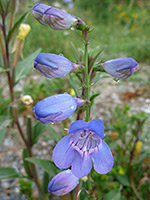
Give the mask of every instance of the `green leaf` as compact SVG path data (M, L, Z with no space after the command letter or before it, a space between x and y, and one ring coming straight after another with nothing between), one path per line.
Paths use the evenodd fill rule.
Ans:
M0 144L1 144L5 135L6 131L6 127L1 130L0 131Z
M116 189L117 190L112 190L104 196L103 200L111 200L109 199L114 200L120 200L121 199L120 190Z
M40 167L46 172L50 175L53 176L55 176L57 172L57 169L53 162L51 161L37 158L33 157L35 158L31 157L33 158L26 158L26 161L30 162Z
M50 134L55 141L58 142L61 138L59 134L58 136L58 133L54 130L56 129L52 128L53 127L49 124L44 125L46 126L50 133Z
M78 61L79 59L80 61L80 55L77 49L72 41L71 40L70 44L75 55Z
M130 186L130 184L128 176L126 174L124 175L117 175L117 179L119 180L122 185L126 186Z
M6 167L5 169L5 167L1 167L0 170L0 180L5 179L12 178L16 178L21 177L21 175L17 173L15 169L13 168Z
M24 166L26 172L29 177L31 178L33 175L34 174L33 169L30 162L29 164L26 160L29 156L28 150L25 148L24 147L22 154Z
M0 3L0 14L3 15L4 14L4 10L3 5L1 0Z
M90 67L94 65L95 62L99 56L104 50L104 48L102 49L100 49L90 64Z
M70 73L69 75L69 82L72 88L74 89L76 96L79 96L78 89L76 86L76 83L73 79L72 75Z
M18 28L21 23L23 22L29 13L29 11L28 11L23 15L22 15L18 21L17 21L9 32L7 37L7 41L9 41L14 33Z
M93 94L90 98L91 103L96 97L100 95L100 93L95 93L97 94Z
M48 173L46 172L44 172L43 177L42 186L44 194L48 194L48 188L47 190L48 184L51 178L50 177Z
M105 73L101 72L99 73L97 73L97 74L92 81L94 84L100 80L100 79L109 77L111 76Z
M8 120L7 116L0 116L0 144L1 144L5 135L7 126L13 121L9 119Z
M33 145L36 144L40 136L42 135L46 128L46 126L40 122L38 122L34 125L33 132Z
M3 17L3 15L7 16L9 9L10 0L0 0L0 13Z
M10 69L8 67L7 69L0 67L0 73L2 73L10 71Z
M19 62L16 67L16 83L21 79L25 77L29 74L32 69L33 63L36 56L40 53L41 49L39 49L32 54L26 58L24 60Z

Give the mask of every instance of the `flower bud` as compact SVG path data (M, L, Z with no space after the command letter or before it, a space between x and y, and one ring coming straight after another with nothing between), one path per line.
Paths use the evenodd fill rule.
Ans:
M30 25L26 24L21 24L19 28L19 32L17 37L22 40L25 40L23 39L27 36L31 29Z
M116 78L122 79L126 79L130 76L135 72L138 70L138 63L132 58L128 57L126 58L120 58L107 61L104 63L102 65L103 68L107 73Z
M74 63L73 63L66 58L62 56L54 54L46 53L41 53L35 58L34 63L34 68L38 69L41 73L41 74L47 78L57 78L66 76L68 74L78 67L78 65Z
M49 6L41 3L36 4L33 8L32 13L35 19L36 18L39 22L40 23L43 25L44 25L48 26L49 25L45 23L43 17L44 12L48 9L52 7Z
M74 189L78 184L80 179L73 175L73 174L69 168L68 170L64 170L66 171L61 172L54 177L53 178L49 183L48 188L48 192L56 196L62 196L68 193Z
M28 95L24 95L23 97L22 95L20 99L22 102L23 103L27 105L34 103L33 102L33 101L32 97Z
M50 7L52 8L47 9L44 13L43 18L45 23L51 27L52 29L57 30L65 30L69 29L74 25L75 25L77 21L76 17L75 17L70 14L68 14L68 13L56 8Z
M76 108L82 106L84 103L84 99L74 98L70 95L66 93L64 94L59 94L52 96L46 98L38 102L34 108L33 109L34 113L35 111L35 115L36 119L43 123L43 124L60 122L60 121L64 120L72 115Z
M138 155L140 152L142 147L142 143L143 142L139 141L137 142L136 143L135 147L135 151Z
M61 10L44 4L40 3L38 4L36 4L33 8L33 12L32 10L33 15L39 22L40 23L44 25L49 26L53 29L56 30L65 30L69 29L74 25L75 25L77 21L76 17L72 16L72 15L67 13L67 12Z

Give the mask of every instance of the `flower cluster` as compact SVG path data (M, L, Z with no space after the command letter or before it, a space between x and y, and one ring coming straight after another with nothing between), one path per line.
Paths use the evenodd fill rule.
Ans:
M93 166L96 172L100 174L105 174L112 170L113 164L113 157L111 151L108 146L103 140L104 136L104 123L99 119L95 119L88 121L78 120L72 123L68 131L68 135L64 137L58 142L53 151L53 160L56 166L61 169L68 169L56 175L50 182L48 186L48 192L56 196L60 196L66 194L75 188L79 182L79 179L89 174ZM66 93L64 94L59 94L52 96L46 98L37 103L33 109L36 119L45 124L59 122L71 116L77 108L83 106L86 100L82 98L76 98ZM33 15L41 25L49 26L55 30L65 30L69 29L73 26L77 26L77 29L83 30L84 26L86 34L87 27L82 20L63 11L44 4L39 3L33 7ZM78 65L59 55L48 53L41 53L34 59L34 68L40 71L43 76L47 78L59 78L65 76L70 73L78 67ZM138 64L133 58L120 58L107 61L102 64L103 70L115 78L126 79L138 70Z

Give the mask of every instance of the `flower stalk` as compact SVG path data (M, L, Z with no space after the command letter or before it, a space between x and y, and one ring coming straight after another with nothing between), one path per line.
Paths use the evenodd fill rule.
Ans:
M85 46L85 86L86 84L85 91L85 96L88 101L89 98L89 77L88 70L89 72L88 65L88 44L87 35L87 31L85 28L84 32L85 42L84 40ZM88 122L89 120L89 107L87 106L86 110L86 114L85 121Z

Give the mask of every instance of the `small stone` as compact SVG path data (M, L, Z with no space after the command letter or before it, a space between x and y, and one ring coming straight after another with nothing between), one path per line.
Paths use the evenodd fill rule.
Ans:
M47 146L47 143L43 141L42 144L42 146Z
M15 193L20 193L20 189L18 187L14 189Z
M55 141L53 140L48 140L47 144L48 142L48 145L53 146L55 145Z
M47 150L44 149L42 152L43 154L47 154Z
M146 103L150 103L150 99L147 98L145 101Z
M12 139L8 137L8 138L5 139L3 143L4 146L8 147L12 147L14 144L13 140Z
M8 181L4 180L1 182L1 187L5 189L9 188L9 184L10 185Z
M143 103L144 99L143 97L139 97L138 99L141 103L142 101Z

